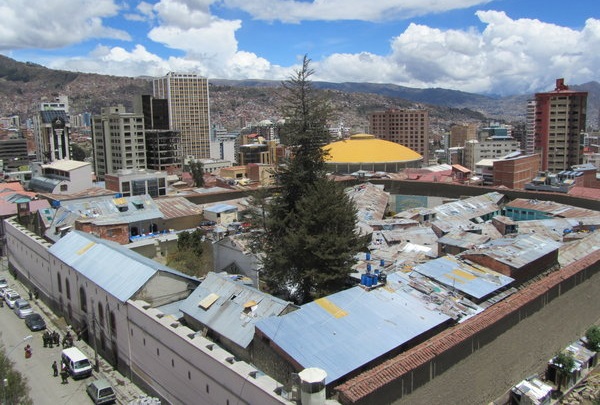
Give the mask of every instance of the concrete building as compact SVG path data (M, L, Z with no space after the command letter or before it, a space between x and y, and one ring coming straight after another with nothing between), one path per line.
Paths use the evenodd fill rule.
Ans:
M197 74L187 73L176 73L170 72L166 76L153 79L153 93L154 97L167 100L170 121L169 129L181 132L181 149L183 157L204 158L210 158L210 131L209 96L208 79Z
M461 124L453 125L450 130L449 143L449 147L464 147L467 141L476 140L477 138L477 131L479 124L475 123L469 123L467 124Z
M521 150L519 142L511 137L505 137L490 137L480 141L475 140L467 141L464 150L464 166L475 172L476 164L483 159L498 159L513 152Z
M149 95L142 95L134 98L134 112L143 114L144 120L146 151L146 167L151 170L164 171L181 171L183 162L180 143L181 143L180 133L169 129L168 100L155 98Z
M127 113L123 105L102 108L100 115L93 117L93 132L94 158L95 172L98 180L103 181L106 175L125 169L145 169L147 165L144 120L143 113Z
M64 107L64 103L52 103L49 105L42 103L39 111L37 111L33 117L33 125L36 147L36 159L45 162L52 162L56 160L70 159L70 122L68 112L68 107Z
M125 197L147 194L154 198L167 195L167 173L152 170L138 169L128 169L126 170L119 170L110 174L105 175L105 180L106 188L120 194Z
M5 139L0 140L0 159L2 162L2 170L8 172L19 169L22 166L30 164L27 144L27 139L20 137L19 138Z
M92 187L92 168L90 163L70 160L58 160L48 164L42 164L35 162L32 166L32 178L28 184L29 189L41 193L61 194L66 195L80 192Z
M541 153L542 160L540 169L557 173L564 170L568 170L571 166L583 163L583 152L582 133L586 131L587 93L570 90L562 78L556 80L556 87L554 91L535 94L535 145L536 153Z
M378 138L400 144L415 151L423 157L424 164L427 165L429 161L429 114L428 110L420 109L392 109L382 112L374 112L369 115L369 132Z

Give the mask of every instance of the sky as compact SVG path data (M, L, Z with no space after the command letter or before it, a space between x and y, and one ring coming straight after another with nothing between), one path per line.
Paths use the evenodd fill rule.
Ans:
M21 62L31 62L55 69L123 76L162 76L169 72L193 72L212 79L253 79L286 80L297 70L304 56L310 57L314 81L388 83L417 88L444 88L491 95L511 95L553 90L556 78L563 78L568 85L600 80L600 0L208 0L0 0L0 53Z

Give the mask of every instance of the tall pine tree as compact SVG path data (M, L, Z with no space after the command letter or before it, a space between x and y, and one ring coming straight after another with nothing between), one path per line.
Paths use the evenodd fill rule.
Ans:
M359 236L356 230L356 209L341 187L326 177L325 159L327 154L323 147L330 141L327 125L331 110L326 100L314 90L309 79L314 72L310 67L310 60L305 55L301 69L283 85L283 96L282 111L286 121L281 131L282 142L290 149L290 157L279 165L276 175L280 186L279 191L266 205L267 214L261 218L265 232L260 235L262 239L263 267L261 278L271 293L292 299L298 303L304 303L344 288L351 270L354 255L366 246L366 239Z

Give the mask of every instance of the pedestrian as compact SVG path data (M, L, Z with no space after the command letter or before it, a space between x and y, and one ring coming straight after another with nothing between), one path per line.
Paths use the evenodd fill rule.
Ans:
M53 375L54 377L58 376L58 366L56 361L55 360L52 364Z
M68 384L68 372L64 363L62 365L61 373L60 373L62 381L61 383L64 384Z
M29 344L24 348L25 352L25 358L30 358L32 354L32 350L30 345Z

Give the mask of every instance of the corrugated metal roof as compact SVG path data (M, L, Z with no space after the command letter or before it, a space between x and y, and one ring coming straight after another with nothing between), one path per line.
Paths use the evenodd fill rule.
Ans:
M191 202L183 197L171 197L156 199L154 201L158 208L163 214L165 219L179 218L181 217L197 215L201 215L202 211L200 206Z
M497 192L492 192L482 195L468 198L440 205L434 208L438 219L442 220L450 218L457 219L461 217L465 219L470 219L501 211L498 205L504 197L504 195Z
M256 327L269 338L272 342L303 367L317 367L323 369L327 374L326 384L330 383L397 348L403 344L451 319L438 311L426 308L422 301L404 290L394 277L390 274L387 287L367 291L357 286L329 296L325 306L312 302L304 305L297 311L278 317L265 319L257 322ZM338 308L347 314L339 317Z
M233 206L234 205L222 204L217 204L209 207L205 207L205 211L207 211L216 213L220 213L228 211L232 211L237 210L237 207Z
M463 248L469 249L475 246L475 245L479 245L489 241L490 237L486 235L482 235L470 232L460 231L456 231L448 233L438 240L438 243Z
M510 237L493 240L480 246L476 249L464 253L474 253L483 254L517 269L527 265L547 254L559 249L562 244L550 239L539 235L531 234L528 235L522 234L515 237Z
M71 231L49 248L50 253L71 267L116 298L123 302L133 297L138 290L160 270L186 278L192 278L130 250L116 243L98 238L86 233L78 231Z
M489 269L484 270L480 267L473 267L464 262L458 260L452 256L446 256L415 266L414 270L419 273L435 280L442 284L453 288L479 300L512 283L514 279L495 272Z
M591 233L586 237L576 241L563 245L559 251L559 262L562 267L567 266L595 251L600 251L600 232L595 232Z
M558 217L570 218L599 216L600 214L596 211L558 203L551 201L547 201L527 199L516 199L506 204L505 208L516 208L542 212Z
M89 198L61 201L60 206L57 210L46 236L52 238L56 227L61 226L72 226L77 219L87 219L98 225L105 225L127 223L132 223L153 220L164 217L153 200L148 194L143 196L123 197L122 199L126 200L126 211L120 211L118 207L121 207L119 199L115 199L111 196L101 196L93 198ZM143 204L143 208L139 208L139 204Z
M293 304L261 292L254 288L235 281L228 277L211 272L187 299L183 301L180 307L180 311L242 347L246 348L253 339L255 323L261 319L280 315L287 308Z

